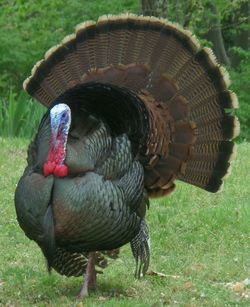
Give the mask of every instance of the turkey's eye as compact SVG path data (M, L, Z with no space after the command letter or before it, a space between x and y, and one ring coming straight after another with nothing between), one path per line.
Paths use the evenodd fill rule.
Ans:
M65 123L66 125L68 118L68 116L66 112L64 112L63 114L62 112L61 119L62 123Z

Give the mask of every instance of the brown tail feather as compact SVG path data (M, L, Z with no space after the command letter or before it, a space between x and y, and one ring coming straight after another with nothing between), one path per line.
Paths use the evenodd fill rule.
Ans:
M239 132L239 124L235 117L227 113L224 109L233 109L237 107L237 99L235 94L228 90L229 82L228 76L225 70L219 66L211 50L207 48L201 49L199 43L191 33L172 23L152 17L145 17L126 14L119 16L106 16L99 18L97 23L90 21L79 25L76 29L76 33L65 38L62 43L47 52L43 61L39 62L32 71L32 76L24 82L24 88L44 105L48 106L68 89L72 88L76 85L91 82L107 83L126 88L135 92L144 102L150 115L150 122L145 153L145 184L151 196L161 196L167 194L174 189L174 179L180 179L213 192L219 189L229 166L229 162L234 152L232 140Z

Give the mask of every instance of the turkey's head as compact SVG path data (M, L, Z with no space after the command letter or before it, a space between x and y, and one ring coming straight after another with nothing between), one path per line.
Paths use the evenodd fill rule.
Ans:
M66 156L66 147L71 120L71 113L70 108L65 104L61 103L56 105L52 108L50 112L51 128L51 135L50 146L48 154L47 161L44 163L43 170L45 176L52 174L56 175L58 177L63 177L67 176L68 172L68 167L64 163Z

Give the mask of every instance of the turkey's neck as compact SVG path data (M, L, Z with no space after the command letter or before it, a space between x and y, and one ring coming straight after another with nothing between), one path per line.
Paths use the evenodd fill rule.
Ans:
M50 142L50 147L48 155L48 161L54 162L59 165L63 164L64 161L66 157L66 151L67 135L65 135L62 133L60 133L55 139L52 135Z
M68 172L68 168L64 163L64 161L66 157L66 147L68 136L68 130L66 134L65 131L59 131L59 132L55 137L52 133L52 136L50 142L50 146L46 163L44 165L44 175L47 176L51 174L53 174L59 177L63 177L67 176Z

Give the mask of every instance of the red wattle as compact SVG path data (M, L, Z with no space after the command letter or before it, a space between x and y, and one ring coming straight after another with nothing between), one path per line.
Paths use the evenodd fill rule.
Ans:
M55 162L53 162L49 161L45 163L43 167L44 176L46 177L51 174L53 174L54 171L56 166Z
M49 176L47 175L53 174L58 177L64 177L68 175L68 166L66 166L63 162L65 158L65 149L64 144L66 141L62 133L59 133L56 138L56 141L54 137L50 140L50 147L47 160L44 164L43 169L44 176Z
M56 165L55 169L54 170L54 174L58 177L64 177L68 175L68 169L67 165L61 164L63 165Z

